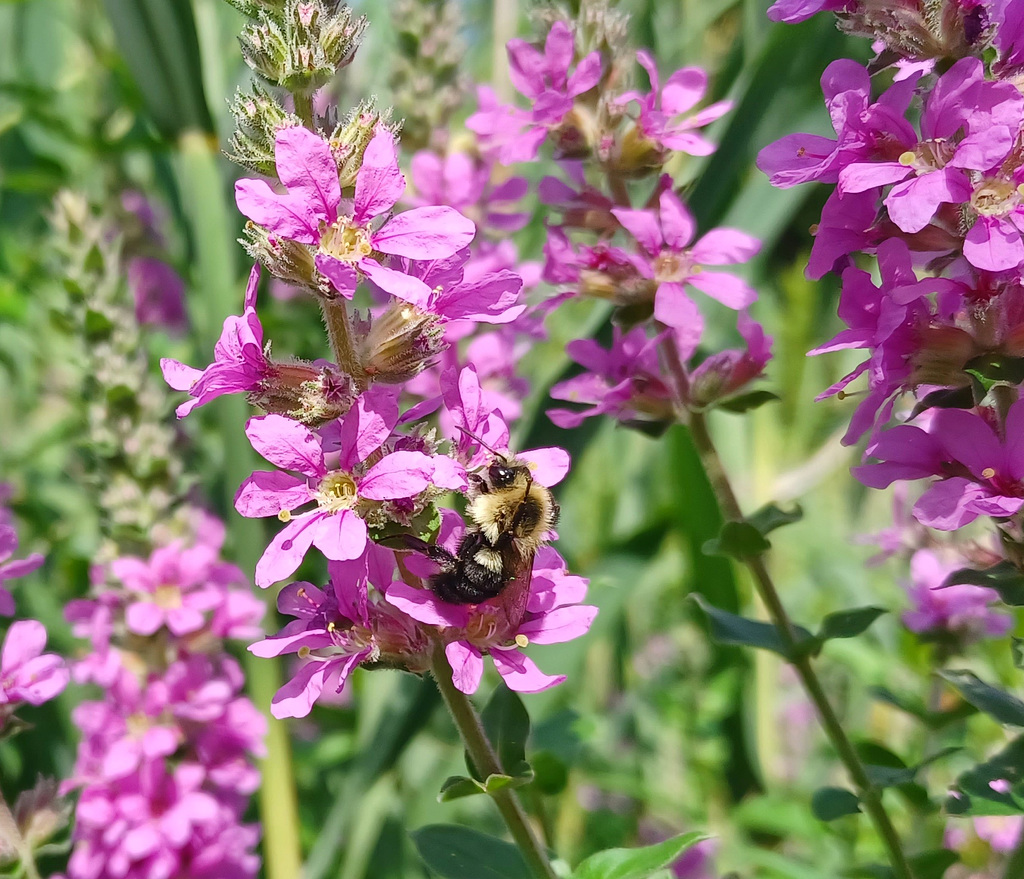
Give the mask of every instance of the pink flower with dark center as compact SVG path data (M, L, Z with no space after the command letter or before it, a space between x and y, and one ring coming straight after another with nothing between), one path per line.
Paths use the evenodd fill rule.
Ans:
M699 156L711 155L715 146L693 130L714 122L733 107L732 101L718 102L688 116L684 116L702 100L707 89L707 73L698 67L688 67L675 71L661 87L655 59L647 50L639 50L636 59L647 72L650 80L651 91L647 95L634 91L626 92L614 102L620 106L636 100L640 111L636 124L643 135L661 148Z
M287 525L276 535L256 566L256 584L262 587L286 578L296 571L307 550L314 545L330 560L343 561L361 557L367 543L367 528L362 516L381 507L383 501L410 501L410 508L417 508L418 496L434 485L446 489L462 487L466 481L449 459L413 451L382 451L399 417L395 390L373 385L338 423L331 442L338 454L337 467L327 467L324 438L295 421L273 414L249 420L246 431L255 449L275 466L302 474L300 478L281 471L257 471L242 484L235 498L236 509L246 517L276 516ZM313 502L314 509L296 514L292 511Z
M695 287L728 307L739 310L748 306L757 298L756 291L738 276L726 272L706 271L705 267L740 263L749 259L760 250L760 241L738 230L727 228L714 229L692 244L696 231L693 217L674 192L667 190L661 193L658 216L647 210L616 208L612 212L629 233L635 237L645 252L640 255L638 265L644 275L657 284L654 307L654 316L665 325L685 330L687 335L699 338L703 327L703 320L696 305L685 291L685 285Z
M464 693L474 693L478 687L483 673L483 655L489 655L496 669L510 688L519 692L538 692L564 682L565 675L546 675L521 651L532 643L541 644L563 643L586 634L598 611L596 607L578 604L586 596L587 580L567 574L564 561L553 548L545 546L537 550L525 613L513 630L508 626L508 617L498 598L478 605L449 605L426 589L413 587L403 582L393 582L386 592L387 601L419 622L437 629L446 642L445 653L452 668L454 685ZM463 529L458 514L443 510L443 517L438 542L451 551L456 551Z
M33 553L24 559L11 560L18 547L18 539L17 534L13 526L5 524L0 524L0 615L9 616L15 614L15 604L13 596L3 585L6 581L25 576L39 568L44 563L44 557L38 553Z
M70 675L63 659L57 654L43 654L47 636L45 628L40 622L33 620L21 620L12 623L5 638L0 656L0 721L5 721L20 704L40 705L56 697L67 685Z
M161 359L161 369L167 383L176 390L188 392L192 399L178 406L175 414L182 419L194 408L225 394L254 392L259 389L271 373L272 367L263 350L263 329L255 310L260 267L254 264L246 289L243 315L226 317L221 335L215 346L215 361L204 370L195 369L170 358Z
M853 468L854 475L866 485L882 489L897 480L926 479L937 475L941 479L932 484L914 505L914 515L923 525L945 531L956 530L982 516L1008 518L1024 507L1024 399L1012 405L1007 415L1003 437L998 434L986 416L992 417L990 410L973 411L942 408L933 414L928 432L912 425L901 425L883 432L866 453L880 462Z
M470 243L476 231L473 223L452 208L443 206L419 207L377 223L378 218L388 215L405 190L407 181L398 168L396 145L391 133L380 127L366 149L356 179L354 201L343 201L336 162L326 140L300 126L280 130L275 141L278 176L289 192L279 195L264 180L246 179L236 182L236 201L240 212L275 236L316 248L315 266L339 294L350 299L363 275L385 290L399 296L422 283L374 259L374 253L424 260L447 258Z
M608 413L622 422L657 420L673 417L673 396L671 390L662 378L657 349L665 334L649 338L644 328L638 325L624 334L616 325L611 348L605 351L595 340L583 339L570 342L566 349L570 357L588 371L551 387L550 396L554 399L589 405L585 410L547 409L547 416L558 426L567 429L575 428L587 418Z

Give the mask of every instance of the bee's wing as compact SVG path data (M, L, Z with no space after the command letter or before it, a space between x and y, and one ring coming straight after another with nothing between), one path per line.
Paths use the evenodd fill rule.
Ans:
M534 550L524 552L512 549L504 560L512 576L508 584L499 596L492 600L493 605L502 608L510 631L516 631L525 616L530 593L534 556Z

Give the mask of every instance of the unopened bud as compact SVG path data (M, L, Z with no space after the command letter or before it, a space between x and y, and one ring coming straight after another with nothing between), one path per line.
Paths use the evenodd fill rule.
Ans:
M434 363L438 355L447 347L443 337L443 328L437 316L423 311L404 301L393 299L386 310L374 320L360 347L359 356L365 372L371 380L388 384L398 384L406 382Z
M365 150L380 126L395 134L398 127L390 122L390 110L382 111L377 108L372 101L366 101L357 106L346 119L338 124L329 138L328 142L338 166L341 188L354 187L357 175L361 167Z
M240 240L250 257L265 267L275 277L287 283L312 290L317 290L319 283L319 276L315 264L315 252L313 248L295 241L274 236L265 229L251 222L247 222L244 228L244 237Z

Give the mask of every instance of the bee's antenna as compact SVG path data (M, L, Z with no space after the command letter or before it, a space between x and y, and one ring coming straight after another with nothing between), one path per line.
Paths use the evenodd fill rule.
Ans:
M478 443L497 457L505 459L506 456L498 452L479 437L468 430L456 424L457 429Z

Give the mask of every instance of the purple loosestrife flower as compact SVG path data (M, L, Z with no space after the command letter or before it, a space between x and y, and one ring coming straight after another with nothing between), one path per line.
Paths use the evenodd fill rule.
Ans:
M177 417L182 418L195 408L225 394L257 392L272 373L272 367L263 350L263 329L255 310L260 267L254 264L246 289L243 315L226 317L221 335L215 346L215 361L204 370L198 370L169 358L161 359L161 367L165 380L174 390L185 391L193 398L177 407Z
M236 202L241 212L272 235L316 248L315 266L339 295L351 299L361 276L367 277L384 290L399 296L422 283L376 260L373 253L427 260L447 258L470 243L476 230L473 223L451 208L443 206L419 207L376 224L377 218L388 215L406 188L405 178L398 168L396 146L391 132L379 127L366 150L356 178L354 201L343 200L336 162L326 140L302 127L290 127L277 132L276 157L278 176L289 192L279 195L263 180L245 179L236 182Z
M6 635L0 655L0 730L20 704L41 705L57 696L67 685L70 675L63 659L59 655L43 653L47 637L45 628L40 622L33 620L22 620L12 623Z
M644 251L634 262L642 274L656 283L654 314L659 321L674 328L688 340L699 339L703 326L703 320L696 305L686 292L685 285L695 287L728 307L739 310L748 306L757 298L756 291L740 278L728 272L705 271L705 267L740 263L754 256L760 250L760 243L751 236L738 230L727 228L713 229L694 243L696 227L692 216L677 195L669 189L660 195L658 216L647 210L616 208L612 212L622 225L640 244ZM696 342L688 345L692 352Z
M1012 516L1024 506L1024 399L1011 406L1006 418L1004 437L1000 437L990 423L991 410L974 411L942 409L932 414L929 431L910 425L901 425L883 432L866 453L880 462L853 468L854 475L866 485L882 489L897 480L926 479L937 475L941 480L931 485L914 505L914 516L923 524L941 531L956 530L982 516L1001 518Z
M250 646L249 650L257 656L269 657L295 653L306 661L291 679L274 695L270 710L275 717L302 717L308 714L313 704L323 693L328 680L335 681L334 691L340 693L352 671L362 662L382 662L416 672L426 671L430 663L430 641L417 623L383 601L381 597L393 579L396 570L394 552L369 542L364 553L355 560L329 563L330 581L325 590L304 582L291 583L279 593L278 607L281 612L296 617L277 634Z
M988 607L1000 598L995 590L968 584L944 585L947 578L964 564L962 558L944 561L937 551L921 549L915 552L911 560L911 580L908 589L913 608L902 615L903 623L912 631L923 634L951 633L962 643L968 643L984 637L998 637L1006 634L1013 625L1012 617Z
M450 206L475 222L479 231L502 235L521 229L530 219L528 212L514 210L515 206L528 193L529 183L524 177L512 176L495 186L491 183L495 165L487 160L476 158L461 152L452 152L443 156L429 150L421 150L412 157L410 169L415 194L405 200L414 207L441 204Z
M846 165L839 174L839 191L845 193L894 184L884 201L890 217L902 231L913 233L922 230L931 220L941 203L959 204L971 201L973 190L969 170L983 171L991 168L1004 158L1015 141L1024 109L1024 97L1009 83L986 81L982 62L975 58L963 58L942 75L929 93L921 119L921 137L904 142L906 147L894 160L875 154ZM907 124L901 120L894 127L893 135L897 138L905 137ZM974 201L981 207L982 198Z
M0 615L9 616L15 614L15 604L13 596L3 585L6 581L25 576L39 568L43 564L44 558L40 553L33 553L23 559L11 560L18 547L18 539L17 534L13 526L5 524L0 524Z
M575 52L575 37L569 25L563 21L555 21L547 35L543 52L520 39L512 39L507 45L512 83L531 103L531 111L523 111L502 104L490 88L482 87L478 90L480 109L466 120L467 127L478 134L484 149L496 152L502 165L533 160L548 132L558 128L573 111L576 99L596 86L602 77L601 55L597 50L584 57L571 73Z
M578 426L587 418L608 413L621 422L666 420L673 417L673 396L671 390L662 378L657 349L665 334L659 334L650 339L642 326L637 326L625 333L616 325L611 348L605 351L595 340L583 339L570 342L566 349L570 357L588 371L555 386L549 391L552 398L591 406L581 411L562 409L547 409L547 415L557 426L568 429Z
M139 256L129 260L126 268L128 284L134 296L136 321L142 326L155 326L174 334L184 334L189 327L185 304L185 282L166 262L150 257Z
M659 149L675 151L697 156L706 156L714 152L715 146L693 130L714 122L733 107L732 101L719 102L689 116L684 116L702 100L707 89L707 73L698 67L688 67L676 70L661 87L655 59L647 50L639 50L636 59L647 72L650 80L651 91L647 96L633 90L623 94L614 102L621 107L635 100L639 106L639 114L636 123L639 130L646 139L656 144Z
M534 563L525 610L518 621L510 619L500 597L477 605L452 605L442 601L430 591L396 581L386 590L387 601L421 623L436 628L446 643L445 652L452 669L455 686L463 692L472 694L478 688L483 672L483 655L489 655L496 669L511 689L521 692L538 692L564 682L565 675L546 675L521 651L531 643L544 644L562 643L579 637L587 632L598 611L596 607L578 604L585 596L587 583L585 579L568 574L563 560L553 548L545 546L538 550ZM442 525L438 541L452 552L456 551L463 529L460 517L451 511L442 511Z
M464 486L466 480L449 459L409 450L389 451L383 448L398 420L397 396L392 389L375 386L362 395L335 428L331 450L338 453L338 466L329 469L325 456L325 439L295 421L273 414L250 420L245 431L256 450L275 466L302 474L301 478L281 471L257 471L241 485L235 499L236 509L246 517L276 516L287 523L267 548L256 567L256 583L263 588L292 575L308 550L314 544L329 560L342 561L361 557L367 543L367 525L363 517L382 514L385 502L399 502L409 515L423 506L418 497L434 485L448 489ZM312 502L316 507L296 515L293 511Z

